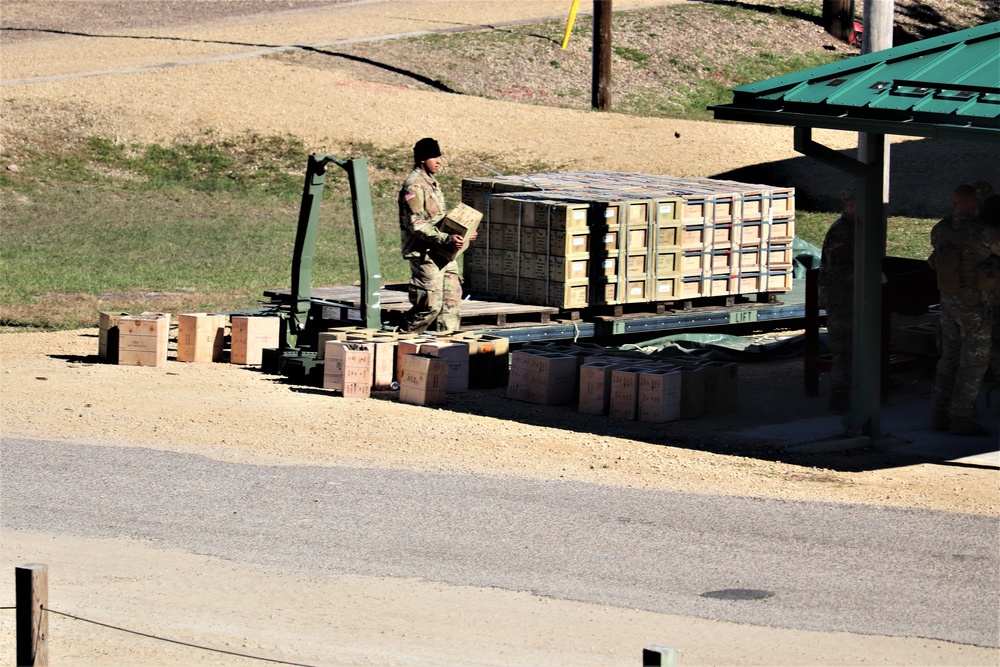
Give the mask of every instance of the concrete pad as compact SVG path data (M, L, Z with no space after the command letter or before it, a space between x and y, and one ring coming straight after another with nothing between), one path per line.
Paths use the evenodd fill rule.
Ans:
M995 389L990 397L983 390L978 397L979 422L992 430L987 436L960 436L929 430L930 408L927 400L882 406L880 437L876 445L890 451L934 460L1000 467L1000 397ZM844 451L871 443L862 443L855 435L845 434L840 415L830 415L821 417L756 427L738 432L742 436L769 440L797 453L814 453L836 451Z

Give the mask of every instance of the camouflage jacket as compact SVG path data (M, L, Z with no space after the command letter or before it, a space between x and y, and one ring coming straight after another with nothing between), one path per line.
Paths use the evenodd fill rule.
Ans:
M821 305L834 305L849 306L853 305L855 228L854 219L841 215L831 226L826 234L821 252L819 275L819 295Z
M443 193L436 179L422 169L414 168L406 178L400 190L398 200L399 208L402 254L405 259L420 257L433 245L445 245L448 240L448 235L438 230L437 225L444 217L447 212Z
M953 299L964 305L972 306L992 300L998 278L995 259L1000 255L1000 230L980 219L954 216L943 219L932 228L931 241L933 252L929 260L937 274L938 286L943 298Z

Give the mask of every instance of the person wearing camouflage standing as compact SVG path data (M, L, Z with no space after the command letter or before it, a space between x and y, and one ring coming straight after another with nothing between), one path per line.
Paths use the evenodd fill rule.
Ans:
M457 249L463 247L465 241L461 235L450 235L439 230L438 225L447 213L444 195L435 176L441 168L442 155L438 142L431 138L423 138L414 145L414 167L405 180L399 192L399 204L402 256L410 263L411 279L408 291L411 308L404 316L404 331L423 332L431 327L440 332L451 332L459 329L462 289L457 262L446 260L433 252L435 247Z
M1000 280L997 280L993 295L992 340L991 350L990 369L993 388L1000 387ZM994 193L980 199L979 215L995 234L1000 235L1000 195ZM993 256L986 270L1000 276L1000 257Z
M989 227L1000 228L1000 196L994 193L993 187L988 181L978 180L970 183L975 189L979 204L978 215ZM987 373L993 383L994 388L1000 386L1000 282L993 297L991 357ZM988 263L986 270L1000 273L1000 258L994 257Z
M851 408L852 363L854 295L855 205L855 195L853 189L847 189L841 193L842 215L834 221L826 234L821 252L819 275L819 298L821 307L825 309L829 344L832 354L830 411L843 414Z
M937 223L931 231L932 254L929 261L936 272L938 287L941 293L940 338L941 356L936 368L931 428L957 435L986 435L990 430L974 420L975 403L991 352L992 313L996 276L989 266L1000 254L1000 232L978 215L979 202L975 186L962 184L956 189L954 199L954 214Z

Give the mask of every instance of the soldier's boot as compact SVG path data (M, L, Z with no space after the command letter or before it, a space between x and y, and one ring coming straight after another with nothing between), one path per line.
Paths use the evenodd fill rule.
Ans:
M851 400L849 392L836 391L831 394L829 405L829 410L838 414L845 414L851 409Z
M948 431L951 425L950 416L946 410L934 410L930 424L930 429L934 431Z
M956 416L951 418L949 432L954 435L963 435L978 436L990 434L990 429L974 421L971 417L961 416Z

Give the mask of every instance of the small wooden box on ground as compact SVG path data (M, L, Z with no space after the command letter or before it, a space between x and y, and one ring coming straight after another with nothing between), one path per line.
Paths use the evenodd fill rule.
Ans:
M170 315L165 313L143 313L137 316L118 317L119 338L118 343L118 365L150 366L154 367L167 364L169 338Z
M609 414L611 418L625 420L636 420L638 413L639 374L648 369L643 366L628 366L626 367L613 369L611 379L611 392L609 406Z
M262 357L262 350L266 348L275 348L279 346L280 319L276 317L244 316L233 315L231 319L231 348L230 359L231 363L246 365L260 365Z
M345 398L370 398L373 381L374 348L373 344L361 342L327 341L325 345L324 359L323 388L340 391Z
M176 359L182 362L216 362L222 360L225 346L225 332L227 316L219 314L197 313L186 313L178 315L177 352Z
M400 389L399 398L400 402L418 405L441 405L445 403L448 380L448 360L441 358L418 354L405 354L402 358L400 367L399 380Z
M419 353L447 360L448 365L446 391L452 393L468 391L469 386L469 375L470 363L469 344L464 341L432 341L421 344Z
M507 391L507 397L541 405L563 405L572 403L575 395L578 370L578 362L576 357L554 352L548 352L541 350L520 350L513 352Z
M422 334L415 337L398 341L395 352L396 356L395 363L395 380L400 382L405 355L411 354L414 355L420 354L420 346L426 342L430 342L435 339L429 334Z
M725 414L735 412L738 406L738 383L737 379L738 365L733 362L712 362L705 365L705 413L710 414Z
M647 369L639 374L637 419L640 421L658 423L673 421L680 418L681 391L682 375L678 369L672 368Z
M681 392L680 417L684 419L692 419L700 417L705 413L705 381L706 371L703 362L697 361L688 362L684 360L677 360L681 371Z
M630 365L626 362L611 360L595 360L583 363L579 368L579 390L578 413L594 415L604 415L608 414L610 404L612 372L615 368Z
M119 334L118 320L122 317L128 317L129 313L105 312L99 312L99 346L98 357L112 364L118 364L118 356Z
M372 363L372 388L379 390L390 389L395 375L396 351L397 341L372 336L354 337L349 335L346 342L352 342L365 343L371 350L373 358Z
M453 336L452 340L468 343L469 351L469 387L473 389L481 389L506 386L509 361L509 340L503 337L487 334L465 332Z

